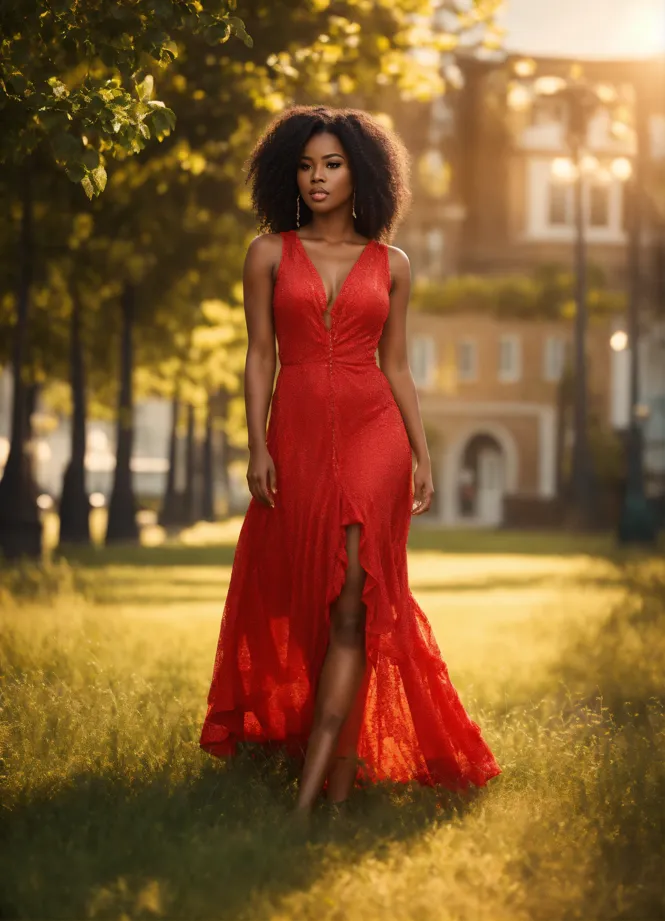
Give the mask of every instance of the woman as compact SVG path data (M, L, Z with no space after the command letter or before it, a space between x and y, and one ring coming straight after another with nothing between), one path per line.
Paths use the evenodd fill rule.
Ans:
M444 785L453 791L482 785L501 771L477 726L467 715L450 680L426 617L408 588L406 547L411 515L427 513L433 494L432 471L415 388L407 362L405 322L410 283L409 260L401 250L386 244L408 201L406 151L398 138L363 111L294 106L275 119L250 156L248 178L262 233L249 245L244 270L244 304L249 341L244 375L250 457L247 477L251 498L237 544L200 743L203 749L217 756L232 755L239 740L278 744L304 759L296 809L308 813L323 788L332 804L346 800L355 781L386 779ZM280 367L273 394L277 337Z

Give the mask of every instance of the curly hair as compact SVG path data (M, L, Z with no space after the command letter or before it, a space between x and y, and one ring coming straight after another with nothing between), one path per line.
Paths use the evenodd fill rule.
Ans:
M410 202L408 153L400 138L367 112L356 109L298 105L288 108L273 120L255 146L247 162L247 182L251 184L252 205L259 221L259 231L276 233L296 228L297 169L300 156L309 138L316 134L329 132L338 138L348 156L355 187L356 230L367 238L382 241L390 239ZM304 201L300 203L300 226L310 223L312 211Z

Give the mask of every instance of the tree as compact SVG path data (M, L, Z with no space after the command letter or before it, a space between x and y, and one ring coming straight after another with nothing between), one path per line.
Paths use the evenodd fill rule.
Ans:
M132 330L133 352L139 365L154 367L173 349L174 335L189 332L199 323L198 304L207 299L231 300L231 289L239 279L244 248L254 229L241 181L244 158L268 117L291 101L355 105L377 110L388 107L391 99L424 99L444 89L435 57L426 62L412 52L439 54L490 26L497 0L470 3L465 12L449 10L447 22L434 29L427 23L435 5L427 0L403 0L398 4L380 0L343 0L332 8L318 0L250 3L239 12L255 40L252 52L248 41L221 45L208 23L178 17L183 10L198 9L199 4L140 0L123 6L163 19L173 7L173 28L163 28L159 52L148 59L171 65L160 74L160 101L153 100L155 82L145 63L152 47L137 24L133 49L120 39L118 57L129 56L112 74L99 49L116 44L117 28L110 42L106 31L120 15L112 7L94 3L87 13L92 31L103 21L99 42L86 47L86 69L72 53L58 72L64 88L46 83L58 101L50 130L56 138L64 131L61 115L70 111L65 134L71 134L92 111L83 97L98 95L108 117L97 121L113 128L113 136L104 139L90 117L86 123L83 146L96 151L109 176L105 196L93 202L94 231L84 259L93 252L103 286L116 288L117 310L107 315L111 332L118 328L127 284L133 288ZM58 142L49 154L94 196L94 156L76 158L70 141ZM131 479L119 462L115 473L127 485L119 493L125 524L128 534L133 533ZM145 147L140 156L127 159L147 142L146 132L163 140L162 145ZM178 131L172 134L164 116L178 112ZM121 417L131 425L131 407L123 404ZM102 360L108 364L108 328ZM122 449L122 466L129 466L129 453ZM130 395L125 369L123 394ZM71 24L65 12L63 34ZM115 135L120 135L120 148L113 146ZM232 419L234 401L227 399ZM66 158L54 156L65 148ZM246 36L235 22L238 36Z
M229 13L233 4L218 0L212 13L193 0L136 0L123 4L98 1L75 5L66 0L24 0L0 6L0 109L4 128L0 135L0 163L9 165L20 189L21 219L13 358L14 387L10 454L0 486L0 549L8 557L41 553L41 534L26 444L26 394L23 376L29 316L30 294L34 276L33 215L34 175L53 162L65 170L70 180L81 184L89 198L102 193L107 181L106 158L139 153L151 137L163 138L174 128L174 113L159 100L151 99L155 80L150 68L169 63L177 55L176 37L191 32L203 32L209 41L224 42L233 34L252 44L241 20Z

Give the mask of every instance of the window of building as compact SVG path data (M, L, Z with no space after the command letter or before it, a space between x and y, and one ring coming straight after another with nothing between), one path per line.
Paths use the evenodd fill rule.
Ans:
M475 341L466 339L459 342L457 352L457 375L459 380L466 381L476 380L477 374L477 349Z
M428 274L432 276L438 276L442 275L444 246L444 235L441 227L431 227L426 232L426 240L427 262Z
M499 357L498 376L500 381L511 382L519 380L521 376L521 343L519 337L511 334L512 335L502 335L499 340Z
M572 241L575 236L575 193L572 183L552 177L552 158L535 155L527 160L525 229L527 238L546 241ZM626 238L624 196L624 184L614 177L605 182L598 177L587 176L583 185L583 203L588 243L625 243Z
M535 99L529 111L529 121L531 125L535 126L557 124L564 124L567 122L565 105L555 98L551 97L541 96Z
M610 222L610 211L609 188L607 185L592 184L589 188L589 226L594 227L608 227Z
M560 380L564 371L566 356L566 343L562 336L550 336L545 340L544 351L544 377L546 381L555 382Z
M549 198L548 219L550 226L564 226L570 223L572 218L571 210L571 189L567 186L559 182L551 181L549 185Z
M423 335L416 335L411 339L410 354L410 368L416 387L429 387L434 384L436 376L436 349L434 340L431 336Z

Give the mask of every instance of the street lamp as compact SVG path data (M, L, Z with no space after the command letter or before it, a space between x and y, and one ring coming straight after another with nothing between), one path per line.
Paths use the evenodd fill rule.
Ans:
M642 273L641 266L643 222L644 157L649 145L647 118L641 93L634 91L635 148L633 162L619 160L614 168L626 176L627 200L629 293L627 342L630 348L630 413L626 444L627 456L626 486L618 527L618 538L621 543L634 543L655 544L658 534L658 525L656 513L646 496L644 480L644 425L650 410L640 399L640 321L642 294Z
M557 99L563 106L565 113L567 157L556 157L552 165L553 176L560 181L571 183L573 188L575 299L576 305L574 347L574 439L571 482L574 505L582 526L593 526L595 503L591 458L588 434L588 394L586 348L588 320L587 297L587 274L584 202L586 177L592 174L610 181L613 175L618 179L633 172L629 161L619 157L608 166L602 165L586 148L590 120L599 109L613 110L619 106L619 94L615 87L586 80L579 64L573 64L565 75L555 74L538 75L536 62L527 60L513 62L514 80L508 91L508 104L513 110L522 111L529 108L535 98L544 96Z
M639 235L634 212L630 216L630 265L631 287L628 318L629 331L616 330L610 339L610 346L616 353L630 348L630 415L626 443L627 486L619 522L619 539L623 542L654 542L657 535L656 517L647 499L644 488L643 455L644 425L649 416L649 406L640 402L639 387L639 362L638 358L639 328L638 294L635 287L639 285ZM599 181L611 181L615 179L627 186L632 210L636 207L637 186L633 164L628 157L617 157L608 162L602 162L592 155L584 154L577 164L569 157L559 157L552 161L551 172L555 180L583 187L578 199L584 199L584 180L592 177ZM584 303L580 290L579 271L583 256L580 244L582 237L582 217L576 207L577 244L578 302Z

